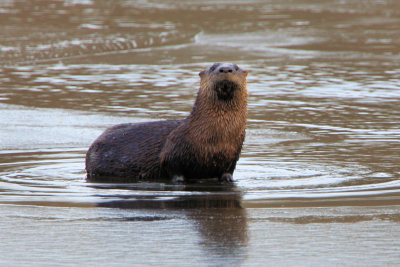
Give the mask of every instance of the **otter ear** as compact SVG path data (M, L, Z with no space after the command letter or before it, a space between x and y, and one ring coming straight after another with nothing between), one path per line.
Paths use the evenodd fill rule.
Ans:
M205 74L206 71L204 70L200 72L199 75L202 79L203 78Z

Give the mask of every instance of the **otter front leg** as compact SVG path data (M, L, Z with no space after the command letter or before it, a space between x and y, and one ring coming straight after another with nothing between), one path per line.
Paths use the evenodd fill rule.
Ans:
M174 175L172 179L171 178L171 182L175 184L184 183L185 181L185 177L182 175Z
M219 178L220 183L233 183L233 178L231 173L223 173Z

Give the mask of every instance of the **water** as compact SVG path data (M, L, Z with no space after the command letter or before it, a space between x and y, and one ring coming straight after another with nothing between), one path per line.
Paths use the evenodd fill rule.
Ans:
M138 265L245 266L308 265L396 265L400 263L400 38L400 4L396 1L233 1L90 1L66 0L62 1L1 1L0 6L0 168L0 264L9 266L46 265ZM235 186L227 187L210 182L184 186L165 183L108 184L86 183L84 168L84 155L91 142L107 127L118 123L183 118L191 109L199 81L197 73L212 63L221 61L235 62L249 71L249 117L246 141L234 175Z

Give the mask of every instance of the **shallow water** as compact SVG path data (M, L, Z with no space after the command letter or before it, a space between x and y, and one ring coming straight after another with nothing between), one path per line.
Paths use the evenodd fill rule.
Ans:
M1 1L0 6L0 236L0 264L9 266L44 265L157 265L225 266L238 265L395 265L400 263L400 45L400 4L396 1L246 1L162 1L64 1ZM233 61L249 71L249 117L246 141L234 175L235 186L227 187L210 182L184 186L165 183L99 184L85 182L84 155L89 145L106 127L119 123L185 117L191 109L199 81L197 73L212 63L220 61Z

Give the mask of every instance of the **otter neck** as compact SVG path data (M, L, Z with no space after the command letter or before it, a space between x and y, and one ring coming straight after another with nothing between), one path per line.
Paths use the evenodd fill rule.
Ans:
M239 138L245 131L247 116L247 92L246 87L238 88L233 98L228 100L219 99L216 93L210 88L202 87L199 91L193 109L187 119L190 125L189 135L196 139L201 143L207 143L230 142L234 139Z

